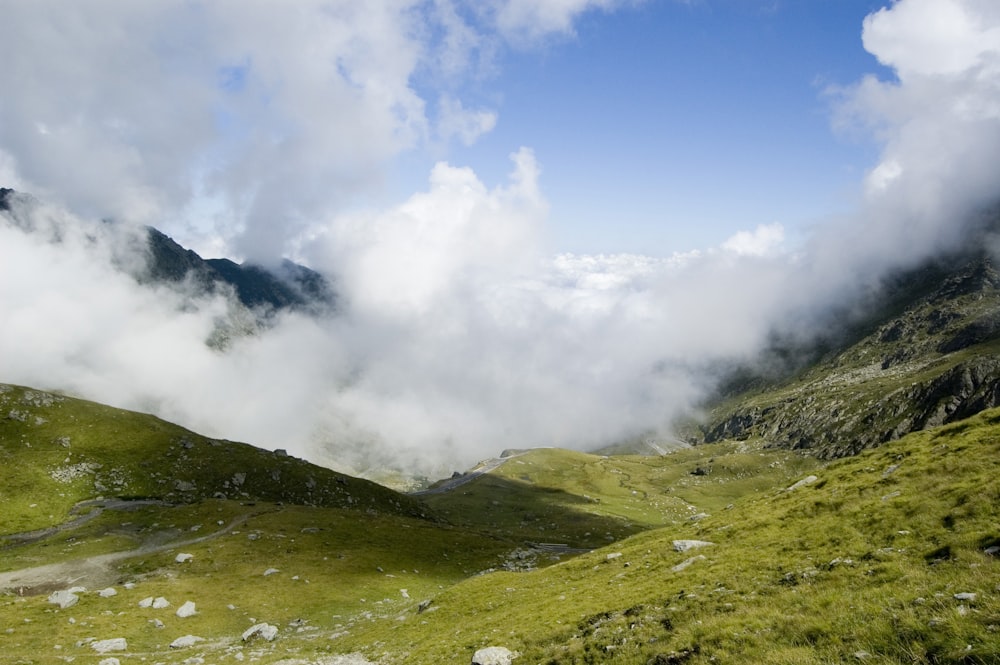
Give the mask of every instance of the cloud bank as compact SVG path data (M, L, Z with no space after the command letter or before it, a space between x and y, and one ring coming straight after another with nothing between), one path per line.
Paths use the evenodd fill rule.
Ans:
M515 151L507 181L485 184L473 170L442 162L432 170L426 188L389 209L343 212L337 202L376 179L382 165L413 142L448 137L470 142L497 121L488 109L466 109L458 97L441 97L439 119L412 82L421 66L456 75L491 48L472 39L487 23L496 41L525 21L522 3L494 3L484 15L443 0L433 3L432 23L410 3L314 4L275 18L271 4L98 3L88 12L59 4L59 29L26 20L35 3L16 3L0 34L8 65L0 70L7 94L0 105L0 170L44 196L59 191L63 206L18 211L17 223L0 224L0 298L8 324L0 328L0 380L58 389L159 415L205 433L279 448L341 469L383 464L434 474L461 467L510 447L556 445L583 448L645 433L669 433L670 423L712 389L713 367L752 359L775 333L815 333L826 311L876 284L884 271L912 264L960 240L970 212L996 201L1000 155L1000 10L986 0L901 0L864 20L864 46L897 74L893 81L868 78L838 92L838 121L868 128L883 151L866 179L858 214L823 225L801 245L787 247L779 225L764 225L735 235L719 247L669 257L549 255L545 238L547 209L539 165L528 147ZM145 221L208 196L220 212L215 234L235 233L250 256L254 247L285 247L334 279L346 305L340 315L320 320L286 313L266 333L239 339L224 353L203 343L231 302L139 286L115 265L132 241L127 228L94 222L96 209ZM553 2L531 24L551 34L567 30L580 11L613 3ZM30 57L42 48L55 50L40 63ZM136 87L133 77L158 83ZM12 25L35 25L28 35Z

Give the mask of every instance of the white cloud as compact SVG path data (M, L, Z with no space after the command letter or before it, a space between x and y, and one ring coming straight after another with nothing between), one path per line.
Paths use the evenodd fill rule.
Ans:
M485 110L466 110L460 101L450 96L443 96L439 102L437 129L437 133L440 139L446 142L456 138L467 146L472 145L480 136L493 130L497 121L497 112Z
M765 256L773 253L779 249L784 240L784 227L779 223L760 225L753 231L741 231L733 235L722 244L722 249L726 250L740 256Z
M997 201L995 175L1000 167L1000 6L990 0L900 0L866 18L862 37L865 47L883 63L893 68L899 80L881 81L870 75L846 92L841 110L853 120L871 127L883 150L878 163L871 169L866 181L865 222L867 237L856 252L871 261L871 255L893 253L901 262L914 259L957 241L968 212Z

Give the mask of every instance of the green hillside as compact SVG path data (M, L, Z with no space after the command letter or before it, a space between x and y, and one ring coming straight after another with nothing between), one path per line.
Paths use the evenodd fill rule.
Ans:
M791 451L769 448L759 439L703 445L659 457L589 455L554 449L526 451L443 492L411 497L242 444L206 439L154 418L20 387L5 387L0 395L0 442L5 468L0 578L0 653L5 663L103 662L180 664L249 662L318 665L381 663L470 663L475 650L494 645L518 653L515 663L1000 663L1000 410L900 439L846 460L827 462ZM274 627L273 640L242 634L261 622ZM60 607L49 595L77 587L75 603ZM99 653L114 637L127 640L122 650ZM196 604L193 617L175 614L186 601ZM165 609L150 605L158 597L171 603Z

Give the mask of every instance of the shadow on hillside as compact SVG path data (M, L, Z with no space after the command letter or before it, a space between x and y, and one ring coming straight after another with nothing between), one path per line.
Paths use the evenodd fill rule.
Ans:
M503 478L486 474L449 492L421 497L436 513L455 525L478 530L503 538L528 543L559 543L572 548L593 549L658 526L633 522L617 516L601 514L601 499L573 494L562 489L539 486L532 483Z

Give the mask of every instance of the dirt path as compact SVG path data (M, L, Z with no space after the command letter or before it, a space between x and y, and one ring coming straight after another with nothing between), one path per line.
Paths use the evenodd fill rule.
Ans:
M0 590L11 590L21 595L37 595L72 586L80 586L94 588L114 583L119 576L112 564L125 559L148 555L163 551L197 544L226 534L242 524L258 513L241 515L219 530L196 538L191 539L141 547L136 549L86 557L67 561L0 573Z

